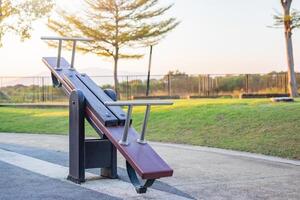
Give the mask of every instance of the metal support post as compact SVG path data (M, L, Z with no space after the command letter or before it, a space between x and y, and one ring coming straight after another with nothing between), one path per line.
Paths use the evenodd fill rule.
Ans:
M141 144L145 144L148 142L145 140L145 136L147 128L148 121L150 113L151 105L147 105L146 108L145 117L144 115L144 120L142 128L141 136L140 139L137 139L137 142Z
M132 111L133 106L132 105L128 105L127 117L126 118L124 130L122 138L123 139L119 141L120 144L125 145L129 145L128 138L128 132L130 124L131 119Z
M70 96L70 103L69 107L70 111L69 118L69 131L70 129L69 138L69 171L68 180L78 184L85 182L85 169L97 168L101 168L101 177L112 178L112 179L117 178L117 151L115 146L105 137L101 139L85 139L85 122L84 118L85 100L83 93L79 90L73 90Z
M62 40L59 40L58 52L57 63L56 70L61 70L60 67L61 56L62 46Z
M69 117L69 175L67 179L79 184L85 181L85 142L84 115L85 99L83 93L79 90L75 90L70 94Z
M70 68L73 69L74 69L75 54L76 50L76 43L77 43L75 39L73 42L72 54L71 61L71 63Z

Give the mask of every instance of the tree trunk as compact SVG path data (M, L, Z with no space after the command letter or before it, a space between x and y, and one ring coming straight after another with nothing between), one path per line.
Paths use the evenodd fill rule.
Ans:
M291 97L297 97L298 95L298 91L296 79L296 76L294 68L294 62L293 51L293 47L291 33L286 32L285 34L286 42L287 53L288 69L288 80L289 92Z
M2 15L2 0L0 0L0 18Z
M288 80L289 92L291 97L297 97L298 95L298 89L296 80L296 76L294 68L294 58L293 53L292 34L290 11L291 5L292 0L284 0L286 1L281 0L284 12L284 23L285 31L286 49L287 53L288 71Z
M118 74L118 59L119 61L118 49L116 49L116 55L114 57L114 89L117 95L117 99L120 99L119 89Z

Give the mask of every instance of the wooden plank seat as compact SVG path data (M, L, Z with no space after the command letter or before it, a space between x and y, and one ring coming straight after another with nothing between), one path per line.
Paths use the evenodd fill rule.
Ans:
M168 177L173 175L173 170L168 165L152 148L149 144L139 144L137 141L139 135L133 127L129 127L128 136L129 145L125 146L120 144L119 142L122 138L124 127L124 122L126 115L121 109L120 107L113 107L105 106L104 102L113 101L86 75L79 74L74 68L70 69L70 64L63 58L60 59L60 70L56 69L58 59L55 57L44 57L43 61L57 80L61 83L67 95L69 95L74 90L82 90L86 100L85 117L101 137L105 135L113 144L125 158L126 160L138 174L143 179L156 179L164 177Z

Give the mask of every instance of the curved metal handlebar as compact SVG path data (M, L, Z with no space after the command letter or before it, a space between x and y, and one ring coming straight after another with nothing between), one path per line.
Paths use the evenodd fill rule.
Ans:
M70 69L73 69L74 67L75 57L76 45L77 41L86 42L94 41L92 39L80 38L73 37L75 38L69 37L62 37L48 36L44 36L40 38L42 39L40 40L46 40L57 41L59 42L58 49L58 54L56 70L61 70L60 67L61 54L62 48L62 41L73 41L73 45L72 52L71 62Z
M152 105L173 105L173 102L164 101L156 100L139 100L135 101L127 101L107 102L103 103L107 106L128 106L127 115L125 123L124 131L123 135L122 140L119 141L120 144L125 145L129 145L129 143L127 139L128 137L128 129L129 129L132 112L133 106L146 106L146 108L142 130L140 138L136 141L141 144L146 144L147 142L145 139L145 137L148 121L150 114L150 110Z

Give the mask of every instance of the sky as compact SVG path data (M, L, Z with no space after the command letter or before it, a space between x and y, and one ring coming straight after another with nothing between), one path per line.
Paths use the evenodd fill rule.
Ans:
M175 2L175 5L167 15L175 17L182 23L162 41L154 47L152 73L158 75L165 74L171 70L177 70L191 74L213 74L266 73L272 71L286 71L286 60L284 34L282 29L274 29L267 27L273 23L272 14L281 9L279 0L166 0L162 0L163 3ZM48 71L41 61L42 56L56 56L56 50L48 47L39 37L43 36L56 35L47 28L44 21L35 22L32 38L22 44L16 36L8 34L4 37L4 46L0 50L1 65L0 70L0 76L24 76L47 75ZM77 54L76 61L76 68L81 72L89 71L97 75L106 75L112 71L113 61L109 58L98 57L91 54ZM139 60L120 60L119 71L123 74L146 74L147 70L149 48L138 50L145 53L145 57ZM300 30L296 30L293 35L294 43L295 69L300 72ZM61 0L57 2L60 7L72 7L72 9L80 9L80 5L68 0ZM300 10L300 1L295 0L292 7ZM66 58L70 58L70 53L66 51L62 53Z

